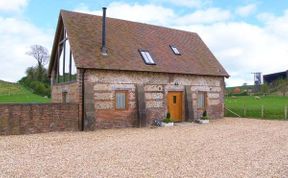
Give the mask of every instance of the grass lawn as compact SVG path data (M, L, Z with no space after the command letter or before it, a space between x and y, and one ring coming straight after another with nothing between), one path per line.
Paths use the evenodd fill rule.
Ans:
M278 96L261 96L260 99L257 99L253 96L239 96L235 98L229 97L225 97L225 106L235 112L242 117L261 118L261 108L263 105L264 109L264 117L262 118L277 119L284 119L284 110L285 106L288 106L288 97ZM225 116L235 117L236 116L226 110L225 112ZM244 109L245 107L246 109L246 114L245 116Z
M45 98L41 96L33 94L33 93L20 85L19 84L2 81L0 81L0 103L46 103L50 102L50 99L49 98Z

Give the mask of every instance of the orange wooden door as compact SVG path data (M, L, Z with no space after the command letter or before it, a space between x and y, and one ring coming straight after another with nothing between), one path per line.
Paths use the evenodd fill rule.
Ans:
M171 115L171 117L173 120L174 121L182 121L182 92L168 92L167 99L168 107L168 111Z

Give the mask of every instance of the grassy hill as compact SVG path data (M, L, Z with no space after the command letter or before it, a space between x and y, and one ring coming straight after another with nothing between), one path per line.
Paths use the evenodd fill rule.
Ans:
M270 119L284 119L285 113L284 108L288 106L288 97L278 96L263 96L259 97L249 96L240 96L236 97L226 97L225 100L225 106L242 117L260 118L262 117L262 113L261 112L263 106L263 118ZM226 116L234 117L235 115L230 112L229 113L226 109L225 113L225 117Z
M232 92L235 88L239 88L243 93L244 90L253 89L254 86L252 85L247 85L243 86L239 86L231 87L226 87L226 89L228 92Z
M16 83L13 83L0 80L0 103L45 103L50 102L50 99L48 98L44 98L44 97L33 94L32 92L27 89Z

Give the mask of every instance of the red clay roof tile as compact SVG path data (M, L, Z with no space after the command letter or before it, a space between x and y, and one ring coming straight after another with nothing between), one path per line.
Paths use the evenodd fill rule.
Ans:
M189 32L146 24L133 22L111 18L107 18L106 23L106 42L108 50L108 56L101 55L102 25L102 17L100 16L86 14L67 11L62 10L60 14L60 18L62 17L64 25L67 31L68 36L77 68L96 69L118 70L139 71L188 74L201 75L223 76L228 77L228 74L201 39L196 33ZM156 65L146 65L138 51L140 49L144 49L148 50L155 61ZM181 55L175 55L169 45L175 45L181 53Z

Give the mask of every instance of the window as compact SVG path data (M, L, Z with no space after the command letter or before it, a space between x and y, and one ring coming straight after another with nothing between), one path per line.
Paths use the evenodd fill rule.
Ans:
M181 54L178 49L174 46L172 45L170 45L170 47L176 56L177 55L181 55Z
M197 104L199 109L205 109L206 105L206 92L198 92Z
M173 95L173 104L176 104L176 100L177 100L175 95L174 97Z
M115 96L115 106L116 110L126 110L127 108L127 92L125 91L116 91Z
M139 50L140 53L145 63L146 64L150 65L154 65L155 63L149 52L150 51L144 50Z
M70 48L70 43L68 37L68 35L65 28L63 28L63 32L60 37L60 41L58 44L58 48L56 56L57 58L57 62L55 66L54 71L56 75L54 75L53 82L61 83L75 81L77 80L76 75L77 77L77 69L74 60L71 47Z

